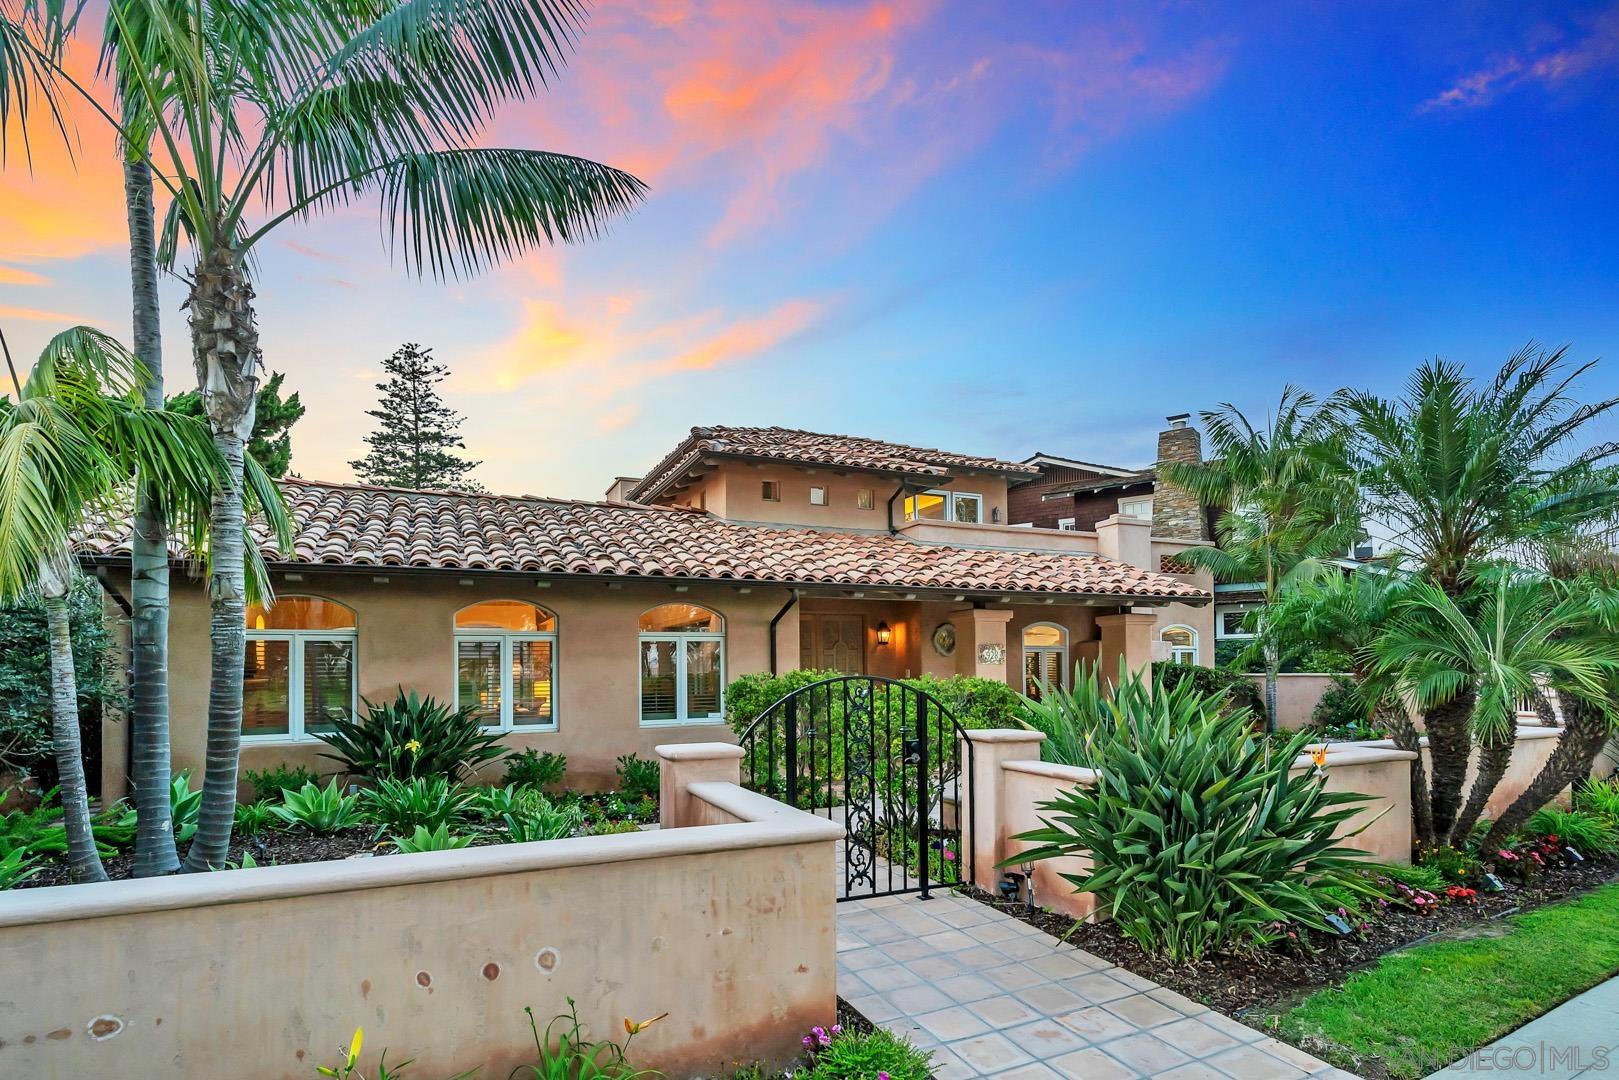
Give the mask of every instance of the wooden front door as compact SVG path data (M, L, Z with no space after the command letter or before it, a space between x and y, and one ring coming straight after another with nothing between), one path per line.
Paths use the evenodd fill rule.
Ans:
M858 615L828 614L806 614L801 617L801 668L832 671L853 675L864 674L865 631L864 618Z

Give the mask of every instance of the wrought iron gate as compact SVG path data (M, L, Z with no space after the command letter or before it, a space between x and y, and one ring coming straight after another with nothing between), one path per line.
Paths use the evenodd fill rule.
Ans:
M768 707L741 736L743 782L748 787L846 826L840 867L840 900L916 892L927 898L931 887L972 880L972 855L962 844L962 826L972 824L972 806L961 779L971 767L972 745L961 738L961 728L947 708L926 692L897 680L862 675L829 678L794 690Z

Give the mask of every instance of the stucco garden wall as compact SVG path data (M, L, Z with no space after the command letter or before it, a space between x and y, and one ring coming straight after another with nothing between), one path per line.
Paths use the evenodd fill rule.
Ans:
M835 1010L834 844L840 827L709 776L735 773L735 758L690 762L676 756L665 763L679 790L727 824L454 851L30 890L0 895L0 970L17 976L0 1012L0 1076L33 1078L213 1076L258 1080L303 1080L336 1059L357 1025L365 1027L367 1076L384 1046L392 1063L414 1056L411 1075L438 1076L482 1064L481 1076L500 1077L534 1056L523 1008L531 1005L542 1025L573 996L592 1034L623 1040L623 1019L671 1015L634 1039L635 1063L677 1078L715 1072L732 1061L787 1062L808 1026L831 1023Z
M1330 673L1282 673L1277 676L1277 705L1276 727L1283 730L1298 731L1310 724L1316 705L1331 686L1335 676ZM1249 676L1263 697L1265 690L1265 677L1262 673Z

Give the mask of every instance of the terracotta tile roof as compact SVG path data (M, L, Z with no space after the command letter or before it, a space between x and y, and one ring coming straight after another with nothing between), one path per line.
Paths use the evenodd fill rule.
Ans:
M707 579L720 581L1135 598L1208 600L1209 593L1175 579L1096 556L973 549L919 543L902 537L730 523L698 511L522 497L410 491L299 480L281 481L298 532L292 552L264 551L269 563L517 572L533 574ZM130 551L127 523L122 521L89 526L79 548L88 559L126 559Z
M1022 463L887 442L863 437L820 433L777 427L693 427L689 436L657 465L629 494L638 501L656 497L665 487L703 457L716 456L778 461L798 465L880 471L924 478L947 476L952 470L975 470L1001 473L1021 479L1038 475L1037 471Z

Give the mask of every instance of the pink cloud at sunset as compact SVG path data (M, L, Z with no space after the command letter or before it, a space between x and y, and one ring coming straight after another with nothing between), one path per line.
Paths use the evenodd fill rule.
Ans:
M1509 53L1480 68L1463 75L1447 88L1421 104L1422 111L1477 108L1489 104L1501 95L1528 84L1557 87L1600 69L1619 68L1619 8L1600 14L1585 31L1570 38L1560 33L1548 34L1552 41L1539 48Z

